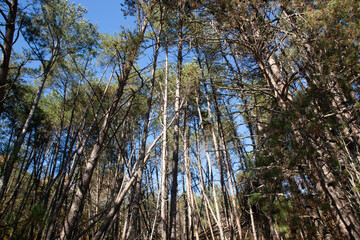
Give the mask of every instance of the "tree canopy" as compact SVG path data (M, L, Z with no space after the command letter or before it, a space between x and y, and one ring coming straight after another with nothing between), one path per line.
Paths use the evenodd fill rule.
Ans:
M120 32L100 34L96 26L85 18L86 8L67 0L37 0L31 1L3 0L0 4L1 53L0 78L0 238L9 239L255 239L360 239L360 132L359 75L360 6L357 0L289 1L230 0L190 1L128 0L121 2L122 13L136 18L136 28L124 26ZM17 48L19 38L23 38L25 46Z

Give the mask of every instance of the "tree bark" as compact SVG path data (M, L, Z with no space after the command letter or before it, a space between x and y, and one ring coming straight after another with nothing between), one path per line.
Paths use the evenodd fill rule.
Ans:
M10 2L6 0L5 3L8 7L9 11L7 17L3 16L5 19L6 24L5 29L5 34L4 41L2 45L0 45L2 52L2 56L0 62L0 118L3 111L3 104L6 96L7 80L8 74L11 55L12 49L14 42L14 35L16 27L16 21L18 10L18 0L11 0ZM4 14L3 12L0 13Z
M171 240L175 240L177 238L176 233L176 216L177 190L178 182L177 178L178 174L179 150L179 139L180 117L180 92L182 73L183 54L182 31L183 23L181 18L179 25L178 37L178 41L177 48L178 46L177 61L177 73L175 91L175 105L174 109L175 115L174 134L173 138L174 142L174 146L172 160L173 165L172 168L172 178L171 191L170 210L169 231Z
M205 153L207 161L209 172L209 174L212 180L211 182L212 186L212 192L215 206L216 214L216 218L214 215L214 218L219 229L220 237L221 240L225 239L224 231L224 227L222 221L220 209L220 202L217 195L216 190L216 185L214 181L212 170L212 165L210 156L208 150L209 149L208 144L208 140L206 134L202 116L200 107L199 102L199 97L197 94L196 99L197 113L198 113L200 124L201 129L204 136L204 140L206 151ZM199 48L196 49L197 54L197 58L201 71L202 77L205 78L205 74L201 64ZM209 111L209 99L207 94L206 93L206 98L207 108L209 112L209 117L211 120L211 108ZM211 210L210 206L209 209ZM205 194L204 197L206 196Z
M184 152L185 174L185 179L186 193L187 199L186 197L187 211L188 213L186 217L187 217L189 226L188 227L187 232L191 234L191 239L194 239L194 233L196 237L198 240L198 235L199 235L196 222L195 215L194 193L193 192L192 183L191 168L189 148L190 142L190 129L188 117L186 113L184 115L185 120L184 121L184 144L183 142L184 148Z
M165 67L164 86L163 109L163 132L162 145L161 168L161 202L160 206L161 210L160 219L160 229L161 235L163 240L167 240L168 238L167 230L168 226L167 227L168 203L167 204L168 196L168 171L167 148L167 112L168 90L168 48L169 47L165 46Z

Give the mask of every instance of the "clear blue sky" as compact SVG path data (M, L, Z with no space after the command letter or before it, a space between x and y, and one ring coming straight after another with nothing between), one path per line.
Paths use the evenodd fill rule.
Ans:
M125 19L121 10L121 6L122 0L105 0L101 1L97 0L72 0L76 4L80 4L85 7L89 12L84 16L89 19L91 23L98 25L100 33L111 33L120 31L120 25L125 26L132 29L135 25L134 21L134 17L127 16Z

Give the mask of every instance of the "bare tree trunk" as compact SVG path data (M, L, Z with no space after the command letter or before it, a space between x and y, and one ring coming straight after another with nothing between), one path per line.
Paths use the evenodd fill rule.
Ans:
M164 81L163 114L163 132L162 145L161 168L161 200L160 229L161 235L163 240L168 240L167 229L168 202L167 204L168 197L168 171L167 148L167 112L168 90L168 48L166 45L165 48L166 53L165 60L165 74Z
M77 222L82 211L84 204L85 197L89 189L90 182L96 165L97 165L99 155L105 140L108 131L111 111L115 104L115 101L111 106L106 115L100 131L99 136L92 150L89 158L86 162L85 168L84 169L84 173L78 186L76 189L76 193L70 209L65 220L63 228L61 232L60 239L71 239L73 234L74 229Z
M257 240L257 235L256 228L254 220L253 212L252 207L250 203L248 203L250 215L251 222L251 226L253 234L253 239L256 240Z
M139 166L137 170L133 173L124 186L120 188L117 195L113 201L113 204L110 208L106 216L104 221L99 229L95 235L95 240L96 240L100 239L107 230L114 217L118 212L127 192L134 183L135 181L143 171L143 169L149 158L150 154L158 140L162 137L163 132L157 136L151 145L148 149L144 158L142 162L138 162Z
M224 130L221 121L221 114L219 108L218 101L216 95L216 91L213 81L212 83L212 93L216 118L216 123L217 123L216 127L220 141L220 146L222 146L222 151L220 149L218 150L224 153L223 154L228 183L230 191L230 198L232 205L232 209L230 210L231 218L234 219L235 217L235 221L237 228L239 237L241 240L241 228L240 217L238 213L236 201L236 195L234 191L233 176L230 159L228 152L227 146L225 142L224 135ZM216 146L215 143L214 146ZM213 136L214 138L214 133Z
M144 128L141 143L141 147L139 155L139 162L142 162L146 155L146 146L148 135L148 131L150 123L150 114L152 109L153 95L155 84L157 64L158 54L159 56L160 42L160 37L162 33L162 25L161 23L155 40L156 44L154 55L151 80L150 84L150 88L147 99L147 110L144 117ZM140 233L140 228L139 224L140 220L139 217L140 199L142 176L142 170L136 179L133 191L133 197L130 203L130 212L131 210L130 218L130 222L127 239L136 239Z
M187 217L188 221L188 227L187 232L191 234L191 239L195 238L194 237L194 232L197 239L198 237L198 233L197 226L195 218L194 193L193 195L192 183L191 168L189 152L190 142L189 144L190 136L190 129L188 117L185 112L184 117L184 135L183 139L184 143L184 152L185 174L186 191L187 201L187 209L188 213L186 217Z
M233 234L233 221L234 217L229 205L228 194L228 192L226 186L224 175L224 161L225 163L224 155L220 148L217 136L216 134L217 130L216 122L213 121L214 117L211 109L211 105L209 97L210 94L208 93L206 84L204 84L204 88L206 93L207 108L209 116L211 129L212 140L214 148L215 156L219 169L220 185L221 193L223 197L223 201L225 208L225 217L232 234Z
M172 176L171 193L170 212L169 231L171 240L175 240L177 238L176 233L176 216L177 188L178 182L177 178L178 174L179 150L179 139L180 117L180 90L182 74L183 53L182 50L183 49L182 42L182 30L183 24L181 19L179 24L180 28L178 32L178 41L177 48L178 46L177 61L177 74L175 90L175 105L174 109L175 115L174 134L173 138L174 142L174 146L172 160L173 165L172 168Z
M16 21L18 9L18 0L12 0L9 2L8 0L4 0L4 4L8 5L9 12L7 16L3 15L5 19L6 24L5 29L5 34L4 41L2 45L0 45L2 52L2 56L0 62L0 116L2 115L3 109L3 105L6 95L7 80L9 68L10 60L12 49L14 42L14 36L16 25ZM1 11L2 14L6 14L5 13Z
M213 176L212 171L212 164L210 158L211 160L208 150L208 140L205 132L205 128L203 122L201 111L199 103L199 97L197 94L196 98L197 110L200 121L200 126L204 136L204 140L206 151L205 153L208 165L209 173L210 176L212 180L212 191L216 212L216 217L214 217L215 220L219 229L220 235L220 239L223 240L225 239L224 230L221 216L220 207L220 202L217 195L216 191L216 187ZM204 70L203 70L200 58L200 54L198 48L197 49L197 58L201 69L201 73L203 78L205 77ZM207 107L209 111L209 100L207 95L206 97ZM211 113L210 111L209 115L210 117Z
M195 131L196 137L197 159L197 163L199 171L199 177L201 189L201 193L204 200L205 198L205 204L204 202L205 208L206 216L208 228L209 228L212 239L215 239L210 216L209 212L209 208L211 212L212 211L209 202L208 198L206 194L206 188L204 183L203 172L203 167L201 162L200 151L200 142L199 137L198 130ZM215 220L215 222L217 222L216 217L214 213L212 213ZM198 95L196 98L197 104L198 102ZM207 233L204 231L205 236L207 237ZM198 111L200 110L198 107ZM200 120L202 120L201 118L200 116ZM197 238L198 240L198 235Z

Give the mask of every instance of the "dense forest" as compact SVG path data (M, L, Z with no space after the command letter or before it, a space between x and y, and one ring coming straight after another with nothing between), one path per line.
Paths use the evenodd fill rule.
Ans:
M96 25L86 18L86 7L65 0L0 0L1 53L0 70L0 239L7 239L216 239L360 239L360 44L360 4L358 0L268 0L119 0L119 11L136 22L131 26L123 26L121 31L101 34Z

